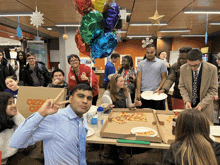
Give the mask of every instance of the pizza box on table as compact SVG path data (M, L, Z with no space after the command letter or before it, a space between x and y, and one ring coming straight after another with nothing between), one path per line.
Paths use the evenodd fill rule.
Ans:
M157 110L156 113L157 116L159 121L164 122L164 125L159 125L159 126L164 138L163 140L166 144L170 144L175 141L175 137L172 133L172 120L169 120L170 117L175 115L173 111L167 111L161 110Z
M100 131L100 136L102 137L111 138L115 138L133 140L138 140L154 142L162 142L162 136L158 126L158 124L155 112L151 109L144 109L130 110L127 108L114 108L111 112L108 118ZM124 121L125 119L125 123L121 124L115 122L110 120L112 117L120 116L122 112L127 112L128 115L134 113L146 113L147 120L145 121L130 121L123 118ZM154 129L158 133L156 137L138 136L135 135L131 133L131 129L137 127L148 127Z

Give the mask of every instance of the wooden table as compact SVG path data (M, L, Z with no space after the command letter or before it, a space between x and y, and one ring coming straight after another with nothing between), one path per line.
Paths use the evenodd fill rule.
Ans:
M148 148L166 149L169 149L170 145L174 140L175 137L172 134L172 128L170 128L164 129L162 125L163 135L164 133L165 139L170 144L163 143L165 142L159 143L155 143L151 142L150 145L133 144L127 143L119 143L118 144L117 139L108 138L104 138L100 137L99 133L96 129L95 131L97 131L91 136L87 138L86 142L88 143L105 144L109 144L119 146L135 147ZM215 141L220 143L220 137L215 137ZM108 115L104 115L104 122L107 119ZM169 137L173 136L173 138L169 138L169 140L167 140L168 135ZM164 111L157 111L163 114ZM159 116L159 120L161 120L162 119L160 115ZM165 124L168 124L167 121L165 121ZM211 122L210 125L213 125ZM172 111L169 112L172 113ZM91 126L90 124L89 126Z

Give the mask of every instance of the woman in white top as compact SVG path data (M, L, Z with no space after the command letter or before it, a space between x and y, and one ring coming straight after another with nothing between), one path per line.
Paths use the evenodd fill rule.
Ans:
M0 135L0 149L2 152L2 156L1 165L6 164L9 157L13 156L18 150L14 148L9 147L9 141L15 130L25 119L18 111L15 104L14 103L14 99L13 94L6 92L0 92Z
M132 108L136 106L141 106L141 101L136 101L136 102L134 105L131 101L131 99L130 95L129 90L125 85L124 79L122 75L120 74L116 74L112 76L108 85L107 89L104 93L102 97L101 105L102 104L109 104L109 108L113 108L111 107L118 108ZM110 113L110 111L107 111L107 113Z

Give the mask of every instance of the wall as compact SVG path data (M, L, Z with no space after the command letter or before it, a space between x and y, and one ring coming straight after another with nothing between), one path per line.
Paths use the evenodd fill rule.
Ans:
M156 45L157 51L157 56L161 51L165 51L167 54L167 59L169 62L170 52L172 48L172 40L174 39L170 38L165 38L163 39L157 39L157 47Z
M50 56L50 50L59 50L59 39L51 39L49 40L48 41L48 45L49 49L48 53ZM56 70L58 67L59 62L50 62L50 68L47 69L51 69L53 66ZM52 61L51 59L50 61Z
M205 38L203 37L185 37L187 38L179 37L175 37L174 39L173 37L172 47L172 51L178 51L178 49L184 46L189 46L193 48L197 48L208 47L211 48L211 41L208 41L208 42L207 46L205 44ZM211 52L211 49L210 50Z

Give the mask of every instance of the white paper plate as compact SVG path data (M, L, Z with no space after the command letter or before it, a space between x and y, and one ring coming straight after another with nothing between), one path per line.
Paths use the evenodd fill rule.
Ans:
M143 132L152 131L156 134L152 135L147 136L149 137L156 137L158 133L156 133L158 132L153 129L148 127L136 127L131 129L131 133L134 134L137 132ZM140 136L138 135L137 135L135 136Z
M142 93L141 96L143 99L148 100L163 100L167 98L167 94L163 93L162 92L159 96L159 93L155 93L153 94L154 91L146 91Z
M95 130L91 128L90 127L87 134L87 138L88 137L92 136L95 132Z
M210 134L214 136L220 136L220 126L210 126Z

